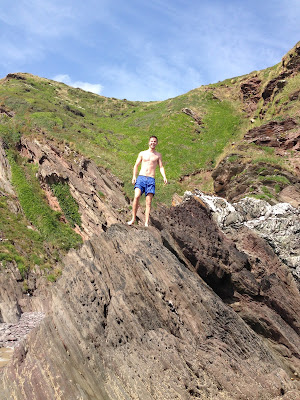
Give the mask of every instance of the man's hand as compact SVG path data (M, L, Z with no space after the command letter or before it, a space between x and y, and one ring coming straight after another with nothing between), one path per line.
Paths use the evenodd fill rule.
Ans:
M167 178L164 178L164 184L167 184L168 183Z
M132 184L135 185L136 181L136 177L133 177L132 180Z

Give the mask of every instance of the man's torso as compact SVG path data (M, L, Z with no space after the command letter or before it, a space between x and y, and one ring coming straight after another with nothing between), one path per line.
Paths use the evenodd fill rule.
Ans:
M142 152L142 162L141 169L139 174L142 175L151 177L155 178L155 170L158 164L159 160L160 153L155 152L151 152L148 150Z

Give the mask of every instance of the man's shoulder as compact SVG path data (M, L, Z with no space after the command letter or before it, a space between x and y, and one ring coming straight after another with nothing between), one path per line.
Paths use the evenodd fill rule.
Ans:
M141 151L139 154L139 156L143 157L143 154L144 156L147 152L147 150L143 150L145 151Z

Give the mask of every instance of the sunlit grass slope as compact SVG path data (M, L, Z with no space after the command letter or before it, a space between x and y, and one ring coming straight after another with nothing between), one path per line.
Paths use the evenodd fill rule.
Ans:
M60 143L66 143L74 150L95 161L97 165L107 168L124 182L124 192L132 198L133 192L131 181L133 165L139 152L146 149L150 135L158 135L159 142L157 150L162 153L169 184L164 186L161 176L157 173L157 195L154 200L154 206L158 201L170 205L174 192L181 194L187 189L193 190L195 185L202 190L212 190L211 170L227 155L230 162L238 162L240 156L246 162L254 164L260 162L289 169L288 157L278 156L272 148L247 143L243 138L247 130L274 120L280 120L290 117L299 122L299 99L294 101L300 88L299 74L290 75L280 90L273 94L269 102L265 103L262 94L266 86L280 75L283 67L282 62L270 68L195 89L178 97L159 102L135 102L124 99L107 98L53 81L23 73L11 74L0 80L0 135L3 139L12 169L12 182L24 213L16 213L11 205L15 201L12 195L0 193L0 237L6 239L0 241L0 267L12 262L16 263L24 280L24 291L28 290L26 280L29 271L38 269L52 281L60 274L59 260L63 253L81 242L81 238L71 228L81 223L77 205L70 194L67 186L57 186L52 189L59 201L68 225L61 222L60 214L50 209L36 176L36 167L18 155L16 144L22 136L51 138ZM242 98L241 85L253 77L261 81L259 101L255 112L249 115ZM286 57L286 61L297 62L294 48ZM182 109L190 109L193 113L184 113ZM271 175L274 181L279 177ZM196 116L195 120L188 114Z
M241 113L237 102L215 97L212 91L203 89L196 90L175 98L160 102L136 102L106 98L78 89L71 88L63 84L25 74L18 74L4 80L0 86L0 98L3 107L15 114L11 117L2 113L1 120L1 134L9 141L15 141L22 135L43 133L58 140L65 141L82 154L95 160L97 164L107 168L124 181L125 191L129 194L132 188L130 184L133 164L139 152L147 148L149 135L156 134L159 139L158 151L162 153L170 185L164 187L159 176L157 181L161 201L170 202L171 194L182 189L178 185L179 178L195 171L214 167L217 159L226 145L241 134ZM198 114L202 121L200 126L189 116L181 111L186 107L191 109Z

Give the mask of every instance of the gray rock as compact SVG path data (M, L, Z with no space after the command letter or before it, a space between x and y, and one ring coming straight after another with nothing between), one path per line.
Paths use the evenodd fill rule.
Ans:
M166 400L199 398L204 399L266 400L278 396L284 391L298 390L297 382L292 382L282 362L273 353L260 337L193 272L162 244L161 237L155 229L138 229L118 224L112 226L104 233L84 243L80 250L71 250L64 260L65 266L63 273L54 290L51 314L16 349L12 360L3 371L0 389L7 399L15 398L32 400L61 398L68 399L162 399Z
M11 184L11 172L4 148L3 142L1 138L0 139L0 189L4 190L7 194L15 195L13 188Z
M292 206L288 203L279 203L273 206L262 200L247 197L236 203L230 204L225 199L214 196L208 196L196 190L194 194L207 204L213 214L213 217L223 231L234 228L239 230L243 225L254 231L267 241L281 260L291 268L294 275L297 277L300 265L300 210ZM190 193L186 193L186 198L191 197Z

